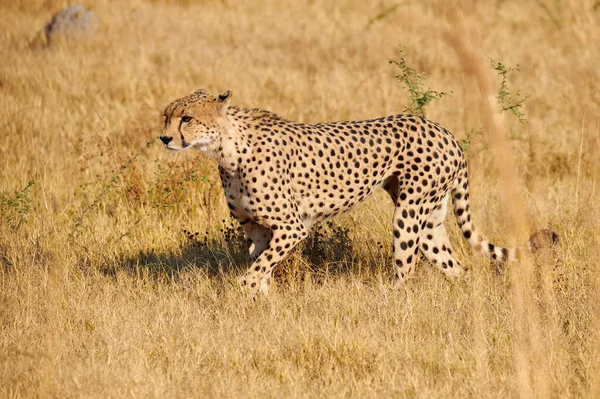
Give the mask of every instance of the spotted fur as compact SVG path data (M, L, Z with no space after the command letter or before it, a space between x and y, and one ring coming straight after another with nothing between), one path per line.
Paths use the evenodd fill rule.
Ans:
M470 215L467 168L462 149L451 133L438 124L418 116L402 114L362 121L332 122L310 125L287 120L267 111L230 106L231 91L216 97L202 89L173 102L165 109L165 126L161 139L169 150L174 151L196 148L218 161L220 175L229 208L252 243L250 250L254 263L240 279L240 284L253 292L267 292L273 269L291 249L304 239L313 225L347 211L371 195L380 186L389 193L395 206L393 218L393 246L397 282L401 286L414 267L419 251L448 278L457 280L466 270L454 257L444 224L450 199L459 226L463 235L474 249L499 262L507 262L516 258L520 249L503 248L492 244L476 230Z

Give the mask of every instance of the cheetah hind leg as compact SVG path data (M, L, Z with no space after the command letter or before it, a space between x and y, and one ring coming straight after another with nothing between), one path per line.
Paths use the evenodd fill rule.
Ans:
M403 206L402 204L397 204L394 212L393 223L393 245L396 274L397 279L394 287L402 290L405 286L405 282L413 271L416 264L418 254L420 237L420 228L422 225L422 217L414 207Z
M442 201L435 207L425 226L420 235L420 244L419 248L424 256L451 281L455 281L461 278L467 270L453 257L453 253L444 224L444 220L447 213L449 196L447 194Z

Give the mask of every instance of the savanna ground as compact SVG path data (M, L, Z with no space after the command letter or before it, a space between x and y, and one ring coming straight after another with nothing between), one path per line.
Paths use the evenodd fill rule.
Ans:
M103 19L99 35L45 47L34 37L65 0L3 0L0 9L0 397L390 397L600 397L599 279L600 233L599 189L600 165L600 4L594 1L376 1L184 1L87 2ZM398 46L404 46L407 63L424 75L425 88L451 93L427 105L427 116L443 124L463 141L470 164L472 210L477 227L498 244L521 244L533 230L550 226L560 234L560 248L499 271L467 247L450 215L446 224L460 259L471 269L471 279L452 285L422 260L404 292L392 290L391 204L383 192L319 232L279 267L271 295L254 302L244 297L233 282L249 264L245 244L227 213L214 163L198 153L169 154L155 141L162 126L161 111L170 101L201 87L219 93L231 88L237 105L263 108L302 122L372 118L401 112L411 105L410 92L392 75L399 72L387 60L399 59ZM522 123L510 111L496 113L506 102L528 96L519 109L528 121ZM502 79L492 62L520 68L507 74L508 94L497 95Z

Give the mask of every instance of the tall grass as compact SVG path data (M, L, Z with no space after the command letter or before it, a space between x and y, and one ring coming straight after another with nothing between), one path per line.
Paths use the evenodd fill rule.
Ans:
M227 1L177 1L93 2L103 24L99 35L45 47L35 38L51 14L67 2L26 0L0 3L0 210L0 395L4 397L61 396L118 397L262 396L589 397L600 396L600 295L599 126L599 14L594 2L418 2L369 4L350 0L301 4L262 0L240 4ZM400 44L412 68L428 77L426 87L453 93L428 104L427 116L443 124L468 145L472 211L477 227L498 244L521 244L533 230L550 226L560 233L561 248L498 270L468 248L450 216L447 226L458 257L471 271L471 279L452 285L422 260L405 293L394 292L390 242L392 205L381 191L355 211L322 228L278 268L274 292L254 303L237 290L235 279L249 264L245 242L227 212L214 162L197 153L169 154L154 141L162 125L161 110L170 100L202 87L218 93L231 88L237 105L263 108L302 122L371 118L401 112L411 101L411 93L396 82L389 62ZM508 85L528 97L521 108L528 122L522 123L496 102L502 79L488 62L489 58L520 69L508 75Z

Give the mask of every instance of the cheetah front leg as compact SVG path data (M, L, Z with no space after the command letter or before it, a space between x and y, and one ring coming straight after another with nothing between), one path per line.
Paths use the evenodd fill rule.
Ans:
M301 241L308 235L307 230L299 221L297 225L273 226L271 230L272 232L272 238L260 255L243 276L238 279L239 284L253 297L258 293L266 294L268 293L272 272L275 266Z
M252 261L255 261L258 257L264 250L267 246L271 240L272 236L271 230L250 220L245 222L241 222L243 230L247 238L251 240L252 242L250 246L249 251Z

